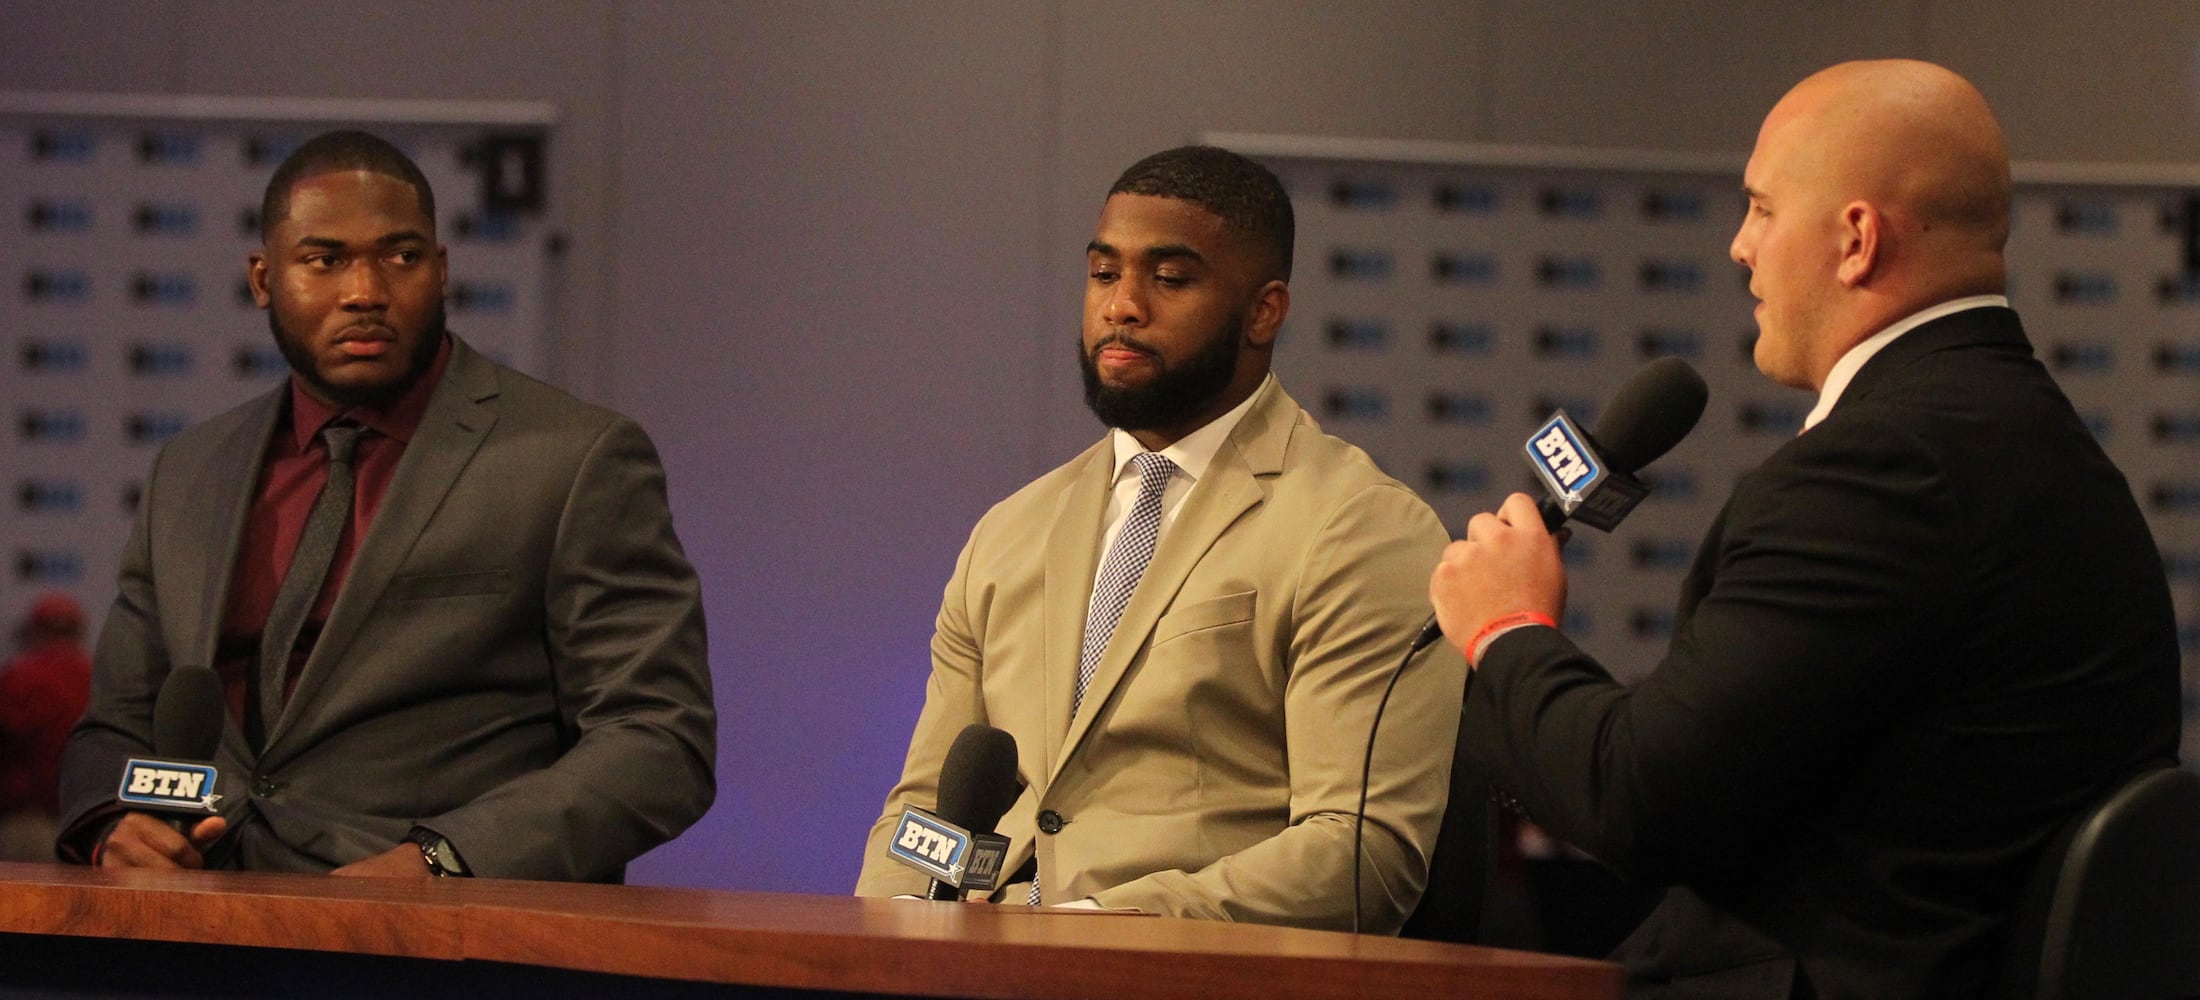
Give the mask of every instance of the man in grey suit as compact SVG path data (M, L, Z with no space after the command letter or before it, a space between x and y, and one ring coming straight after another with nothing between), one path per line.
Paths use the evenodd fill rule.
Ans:
M873 831L857 891L868 896L922 893L924 878L885 859L884 846L905 804L932 808L946 751L966 724L988 723L1014 736L1024 790L999 827L1012 841L1006 869L1036 868L994 899L1343 929L1353 920L1354 823L1366 737L1385 684L1427 613L1422 585L1447 538L1432 510L1355 448L1323 433L1269 374L1271 350L1288 308L1293 226L1289 197L1268 170L1224 149L1190 147L1159 153L1130 167L1111 189L1089 246L1080 360L1089 407L1113 431L1081 455L1002 501L974 529L946 590L932 644L932 674L902 775ZM1445 797L1463 662L1441 648L1412 663L1389 705L1369 784L1362 898L1367 929L1395 933L1421 896Z
M443 327L446 253L436 236L433 194L417 167L391 144L362 132L334 132L306 142L275 171L262 205L263 248L249 257L249 284L293 373L280 388L178 434L155 459L97 650L91 705L72 736L63 767L63 857L107 866L214 867L407 877L458 875L617 882L627 862L692 825L714 799L715 723L698 582L673 532L658 456L637 424L489 361ZM154 703L172 669L212 666L228 706L215 759L225 793L218 812L183 831L114 801L124 760L151 751Z

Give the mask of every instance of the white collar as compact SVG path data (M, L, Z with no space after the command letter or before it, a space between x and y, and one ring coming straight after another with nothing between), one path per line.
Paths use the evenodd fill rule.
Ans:
M1989 294L1960 298L1929 307L1898 321L1854 346L1839 359L1827 377L1816 405L1803 422L1802 430L1807 431L1826 418L1862 366L1894 340L1926 323L1961 311L1989 307L2008 308L2008 300L2005 295Z

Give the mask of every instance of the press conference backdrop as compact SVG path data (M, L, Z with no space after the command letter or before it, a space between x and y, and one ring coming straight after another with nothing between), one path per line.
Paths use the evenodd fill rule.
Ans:
M1457 525L1510 490L1533 488L1519 450L1529 428L1560 406L1592 426L1598 403L1644 359L1672 353L1695 362L1712 386L1712 404L1697 432L1645 474L1655 493L1614 536L1578 532L1568 628L1624 674L1648 669L1664 646L1677 580L1732 480L1795 431L1812 400L1763 381L1749 363L1751 297L1725 250L1739 212L1739 158L1216 134L1207 139L1265 158L1290 185L1300 220L1293 316L1276 364L1284 380L1337 434L1359 443ZM256 204L269 171L301 139L338 124L365 124L406 146L438 191L441 230L452 247L451 325L494 356L540 375L555 260L540 208L542 151L555 116L546 105L520 102L366 102L0 94L0 365L0 622L14 622L40 591L72 591L96 614L106 605L142 478L162 439L276 381L286 368L243 287L243 257L256 242ZM2187 759L2200 753L2200 417L2200 172L2020 165L2010 293L2048 362L2131 480L2161 544L2178 604L2187 675Z
M1626 680L1642 675L1663 655L1680 578L1734 480L1796 432L1815 397L1769 383L1750 362L1755 332L1746 272L1726 256L1739 217L1742 158L1214 133L1203 138L1262 158L1290 188L1299 221L1292 314L1275 362L1279 375L1333 432L1366 448L1386 470L1420 491L1454 529L1513 490L1539 491L1521 451L1528 433L1558 407L1592 427L1599 403L1645 360L1671 354L1690 360L1707 378L1712 400L1697 431L1642 476L1654 492L1613 535L1577 528L1566 555L1572 569L1566 629ZM2186 680L2185 760L2200 760L2200 171L2020 163L2009 258L2010 296L2046 362L2131 483L2156 535L2175 592Z
M552 263L541 209L544 147L554 116L548 105L527 102L283 101L156 96L0 94L0 348L0 554L0 623L14 623L40 592L59 590L77 595L97 623L112 597L118 560L150 461L165 438L274 384L288 370L245 283L245 255L258 246L258 205L270 172L302 140L337 127L365 127L394 141L417 161L437 195L439 229L452 250L448 322L477 348L524 371L539 372Z

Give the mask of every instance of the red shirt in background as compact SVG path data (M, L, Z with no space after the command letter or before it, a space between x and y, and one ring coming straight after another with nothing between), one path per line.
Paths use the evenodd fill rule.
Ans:
M90 660L79 641L53 638L23 650L0 674L0 817L29 809L50 815L58 812L58 779L61 755L69 733L88 705Z

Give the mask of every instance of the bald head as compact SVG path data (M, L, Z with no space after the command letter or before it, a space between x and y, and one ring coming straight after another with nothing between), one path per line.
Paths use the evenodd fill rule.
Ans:
M1791 131L1798 146L1811 148L1827 167L1826 181L1848 198L1866 199L1927 233L1940 234L1998 254L2007 240L2011 181L2003 134L1983 96L1967 80L1940 66L1912 59L1845 62L1815 74L1794 87L1767 118L1767 131L1779 125Z
M1911 59L1843 63L1810 76L1787 93L1766 117L1744 178L1751 206L1732 248L1734 258L1752 270L1751 290L1760 298L1757 365L1783 384L1816 389L1841 355L1876 331L1916 311L1956 298L2003 291L2011 182L2003 135L1983 97L1969 82L1945 68Z

